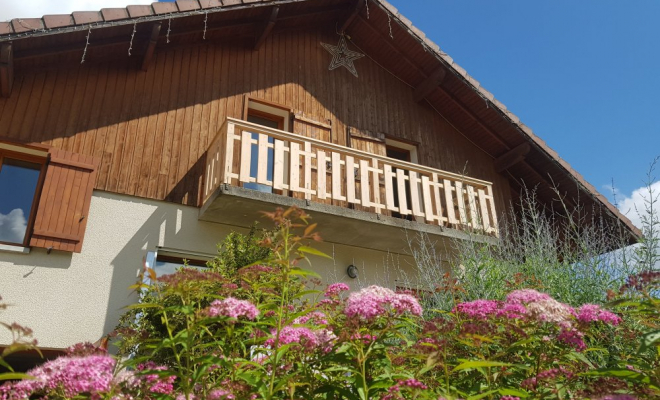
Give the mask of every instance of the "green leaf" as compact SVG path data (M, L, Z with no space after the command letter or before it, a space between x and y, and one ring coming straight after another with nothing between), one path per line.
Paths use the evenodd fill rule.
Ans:
M642 339L638 353L644 352L652 347L657 343L660 342L660 330L656 330L658 331L649 332L643 335Z
M318 250L308 246L301 246L298 248L298 252L303 253L310 254L331 259L332 259L332 257Z
M593 371L589 371L581 374L581 375L586 376L592 376L615 377L632 382L645 384L650 387L657 388L657 386L653 385L650 377L638 372L626 369L620 368L609 368L605 369L601 369Z
M467 400L478 400L482 398L486 397L494 393L498 393L498 389L494 389L496 390L492 390L468 397Z
M529 394L525 391L517 389L511 388L500 388L502 389L498 389L499 393L504 396L514 396L524 398L529 396Z
M508 366L512 366L515 364L492 361L468 361L460 364L453 369L453 371L457 371L467 369L486 367L495 367Z
M35 378L31 376L23 373L12 372L8 372L6 373L0 373L0 381L3 380L15 380L28 379L30 380Z
M313 271L299 268L294 268L290 270L290 274L292 275L309 276L320 278L319 274Z

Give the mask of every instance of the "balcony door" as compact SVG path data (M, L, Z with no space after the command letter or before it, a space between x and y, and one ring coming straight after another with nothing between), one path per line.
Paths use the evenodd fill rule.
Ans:
M247 100L247 107L245 119L249 122L278 130L288 130L288 123L290 111L279 106L249 98ZM273 182L274 158L274 149L272 148L274 141L273 137L268 137L268 142L270 146L267 152L267 158L263 160L259 159L259 151L258 146L255 142L251 146L250 171L250 177L256 178L258 170L259 164L264 163L267 165L267 180ZM244 183L243 187L250 189L268 193L274 192L272 186L256 183ZM253 132L251 136L254 141L258 140L258 133Z
M406 162L417 163L417 150L415 145L401 142L391 139L386 139L386 157ZM400 207L399 192L399 186L396 177L393 177L392 182L395 207ZM411 194L410 183L407 179L404 184L405 188L406 207L409 211L411 209L412 199ZM392 217L400 218L412 221L413 217L412 214L405 214L398 212L392 212ZM405 169L405 175L408 176L408 171ZM396 172L396 168L394 168L394 172Z

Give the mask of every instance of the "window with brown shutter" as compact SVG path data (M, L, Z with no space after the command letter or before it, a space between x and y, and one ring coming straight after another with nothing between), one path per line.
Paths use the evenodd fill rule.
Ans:
M54 148L49 150L49 161L47 165L30 241L30 246L81 253L91 199L96 176L96 167L98 163L93 157L73 153Z
M0 140L0 245L23 247L31 246L73 252L81 252L98 162L95 158L65 151L38 144L26 144Z

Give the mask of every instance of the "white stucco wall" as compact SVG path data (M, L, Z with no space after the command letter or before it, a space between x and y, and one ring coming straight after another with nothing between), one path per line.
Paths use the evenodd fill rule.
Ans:
M0 314L0 321L10 323L15 322L33 329L40 346L47 348L63 348L82 341L95 341L114 329L125 306L134 302L137 296L127 287L135 283L147 251L154 251L158 246L209 254L216 253L216 245L229 232L240 229L221 224L199 221L197 208L104 192L94 191L83 248L80 254L53 251L48 255L44 249L33 248L28 255L0 251L0 297L11 306ZM315 247L335 257L333 261L315 257L312 269L317 271L325 282L343 281L355 288L373 283L396 285L396 281L404 278L401 271L410 278L415 275L411 260L406 257L354 247L334 245L330 243L317 243ZM350 279L345 272L348 264L355 264L361 270L359 279ZM8 343L11 338L3 330L0 334L0 345Z

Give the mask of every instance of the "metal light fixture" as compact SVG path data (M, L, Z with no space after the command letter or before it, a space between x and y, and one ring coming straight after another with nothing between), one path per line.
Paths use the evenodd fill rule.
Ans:
M358 268L352 264L347 267L347 271L346 271L349 277L353 279L357 278L358 274Z

